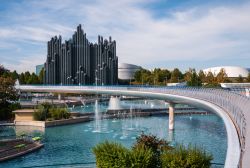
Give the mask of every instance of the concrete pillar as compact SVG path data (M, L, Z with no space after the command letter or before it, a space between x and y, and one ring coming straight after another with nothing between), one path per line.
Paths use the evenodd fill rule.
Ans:
M174 141L174 130L169 130L168 135L168 141L170 142Z
M174 130L174 103L169 103L169 130Z
M59 92L58 96L58 100L61 100L61 94Z

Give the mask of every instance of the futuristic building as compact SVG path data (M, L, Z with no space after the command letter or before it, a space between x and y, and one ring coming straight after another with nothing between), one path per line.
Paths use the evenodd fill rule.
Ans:
M248 69L240 67L234 66L223 66L219 67L213 67L202 70L206 73L211 72L216 75L219 73L221 69L224 69L226 73L229 78L236 78L240 76L241 75L243 77L247 77L249 72Z
M119 63L118 66L118 78L121 80L128 80L126 81L132 80L134 79L134 75L136 71L141 69L141 67L136 65L124 63Z
M65 85L74 84L84 85L89 84L104 85L117 84L118 80L118 58L116 55L116 42L109 37L109 40L103 40L104 37L98 36L98 43L93 44L89 42L86 36L80 25L77 28L71 39L67 40L63 43L62 42L61 36L57 37L58 36L53 37L48 43L47 50L47 59L44 66L45 67L45 71L44 84L63 84Z

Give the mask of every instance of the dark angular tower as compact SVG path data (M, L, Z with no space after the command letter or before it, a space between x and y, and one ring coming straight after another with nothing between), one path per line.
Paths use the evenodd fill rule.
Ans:
M47 51L48 49L47 59L45 65L45 71L44 84L59 84L66 85L75 84L84 85L88 84L103 85L110 85L117 84L118 78L118 58L116 55L116 42L109 37L109 40L103 40L104 37L98 36L98 43L93 44L89 42L86 36L80 25L77 28L71 39L62 44L61 40L61 36L52 38L48 43Z

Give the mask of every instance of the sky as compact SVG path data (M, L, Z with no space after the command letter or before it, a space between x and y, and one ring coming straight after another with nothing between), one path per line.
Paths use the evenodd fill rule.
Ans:
M69 40L76 29L77 25L81 24L90 42L97 42L97 36L101 35L107 38L110 36L117 42L117 54L120 63L130 63L142 66L142 67L152 69L157 67L162 68L172 69L176 67L184 71L190 68L202 69L214 66L228 65L235 66L250 67L250 0L140 0L35 0L1 0L0 7L0 64L11 70L17 70L18 72L31 71L35 71L35 65L42 64L46 61L47 47L47 42L54 36L61 35L64 40Z

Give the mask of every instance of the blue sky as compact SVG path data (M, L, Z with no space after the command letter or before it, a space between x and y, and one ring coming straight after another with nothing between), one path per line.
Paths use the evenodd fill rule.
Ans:
M0 6L0 63L12 70L16 69L18 72L35 70L35 65L44 63L46 58L46 42L53 36L61 34L64 40L69 39L75 30L77 25L81 23L88 38L92 42L96 42L99 34L105 37L112 36L117 42L117 54L119 58L119 62L123 62L137 64L147 68L151 68L158 67L171 69L177 67L182 70L186 70L190 67L198 69L206 68L211 66L228 65L233 65L245 67L250 67L250 1L242 0L159 0L60 0L2 0Z

